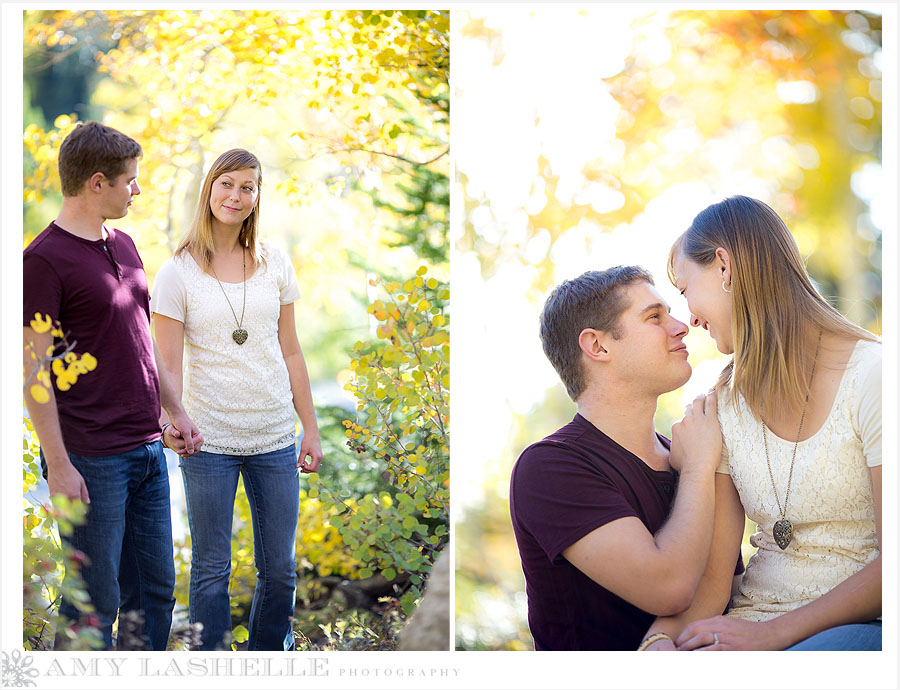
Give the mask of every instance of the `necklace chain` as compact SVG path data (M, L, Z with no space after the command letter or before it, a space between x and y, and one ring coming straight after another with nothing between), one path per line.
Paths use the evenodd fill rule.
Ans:
M764 445L769 475L778 508L782 519L786 519L787 508L791 489L792 477L799 441L802 433L802 429L809 398L812 383L815 372L818 354L822 335L821 329L818 336L816 349L814 359L804 403L798 428L797 437L794 444L785 499L783 509L779 500L770 461L767 440L767 426L764 417L762 420Z
M219 285L234 316L237 327L236 331L232 334L238 344L243 344L244 340L239 340L239 334L243 334L245 340L246 339L246 331L243 330L242 325L245 314L246 302L246 258L245 249L242 245L243 282L242 280L243 290L243 295L242 314L239 320L224 288L216 273L214 266L210 262L210 267L216 280Z

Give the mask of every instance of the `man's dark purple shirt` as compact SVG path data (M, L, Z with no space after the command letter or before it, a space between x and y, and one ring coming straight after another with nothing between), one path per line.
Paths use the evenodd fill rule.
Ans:
M92 241L78 237L51 223L23 252L24 298L24 325L29 326L36 313L58 320L77 354L88 352L98 360L95 369L80 376L67 392L54 389L63 439L67 451L86 456L100 456L117 454L158 439L160 406L159 385L149 321L149 294L142 261L131 238L120 230L108 229L108 239Z
M624 517L635 516L643 522L651 533L657 533L669 516L676 489L676 477L671 471L656 471L615 442L578 413L568 425L524 450L513 468L510 487L510 512L526 581L529 625L537 650L636 650L655 616L636 607L593 581L562 556L564 550L600 526ZM670 441L658 436L668 449Z

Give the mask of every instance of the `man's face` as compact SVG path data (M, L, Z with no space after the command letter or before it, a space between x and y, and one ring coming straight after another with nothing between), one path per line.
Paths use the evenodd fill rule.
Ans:
M133 197L141 193L137 180L139 168L137 159L130 159L127 164L124 172L114 180L105 179L102 183L101 204L103 217L109 219L123 218L127 213Z
M624 287L625 299L628 305L619 318L619 339L606 338L604 342L611 357L610 362L619 378L629 384L659 395L684 385L690 377L691 367L688 363L688 352L682 340L688 332L688 326L670 315L668 306L655 287L643 282Z

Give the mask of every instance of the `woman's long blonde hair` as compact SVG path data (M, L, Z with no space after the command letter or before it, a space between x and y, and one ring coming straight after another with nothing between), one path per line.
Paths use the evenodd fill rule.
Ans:
M674 261L681 255L700 265L708 265L715 259L717 247L727 250L731 268L732 317L731 328L734 356L720 376L716 388L732 390L735 406L738 392L742 394L752 414L759 420L766 410L766 402L778 401L780 409L799 410L808 391L808 383L814 355L810 343L817 331L846 338L878 341L872 334L847 320L820 295L812 284L794 238L779 215L763 202L743 196L734 196L706 208L695 217L690 227L674 243L669 253L668 272L670 280L675 283Z
M188 231L174 254L179 255L186 249L190 251L204 272L209 271L214 250L212 239L212 214L210 206L211 189L215 180L223 174L254 167L258 174L257 184L258 196L263 182L260 162L255 155L243 149L231 149L220 155L213 164L204 180L194 217ZM260 201L259 196L253 210L244 221L239 234L239 243L247 249L253 266L259 265L261 259L258 235L258 221L260 210Z

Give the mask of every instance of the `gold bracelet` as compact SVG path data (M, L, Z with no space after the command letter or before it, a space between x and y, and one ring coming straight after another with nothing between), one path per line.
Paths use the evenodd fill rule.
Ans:
M666 633L662 632L658 632L647 636L642 641L636 651L646 651L649 646L662 639L666 639L673 643L672 638Z

